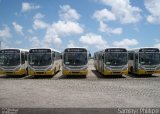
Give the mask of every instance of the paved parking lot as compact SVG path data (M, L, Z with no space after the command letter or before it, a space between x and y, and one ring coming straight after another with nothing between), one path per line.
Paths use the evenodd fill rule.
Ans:
M0 76L0 107L28 108L67 108L65 107L72 108L94 108L127 107L138 107L136 108L145 107L160 107L160 75L156 75L149 77L124 76L120 77L121 76L107 77L102 76L98 73L97 73L93 67L93 61L90 61L89 66L89 73L87 77L71 76L67 77L62 75L61 71L56 74L55 76L51 77L36 77L26 76L22 77L6 76Z

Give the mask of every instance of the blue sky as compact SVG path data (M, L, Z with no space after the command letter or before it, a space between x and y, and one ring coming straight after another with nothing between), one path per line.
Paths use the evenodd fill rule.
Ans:
M37 47L48 47L58 49L56 50L63 51L67 47L87 47L89 51L94 52L101 49L108 47L124 47L128 48L145 47L160 47L160 0L46 0L0 0L0 39L2 43L2 48L23 48L27 49Z

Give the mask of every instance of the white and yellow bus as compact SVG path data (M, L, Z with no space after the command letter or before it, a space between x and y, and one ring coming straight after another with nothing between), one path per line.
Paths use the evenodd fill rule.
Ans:
M67 48L64 50L62 62L62 71L63 75L85 75L85 77L88 73L88 52L86 48L82 48L77 47L73 48Z
M23 49L9 48L7 49L1 49L0 52L0 74L9 75L27 75L27 60L28 50Z
M38 76L41 75L51 75L49 76L53 75L60 70L62 62L61 59L62 61L62 56L60 52L53 49L47 48L33 48L35 49L31 49L29 50L28 65L28 69L29 75L35 76L38 75Z
M152 48L141 48L130 50L128 53L128 65L129 73L131 73L139 75L151 75L155 73L159 73L160 75L160 50L158 48L154 48L150 47Z
M128 66L127 62L128 60L127 49L123 48L106 48L106 49L94 53L94 66L97 71L104 75L124 75L122 74L127 75L128 73Z

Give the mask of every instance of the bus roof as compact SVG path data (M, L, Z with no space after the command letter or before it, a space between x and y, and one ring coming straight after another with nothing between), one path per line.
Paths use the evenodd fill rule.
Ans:
M27 51L28 53L29 50L28 49L16 48L4 48L0 50L14 50Z
M127 51L132 51L139 52L140 49L156 49L160 50L159 48L153 47L139 47L141 48L136 48L130 49Z
M83 49L87 50L87 48L83 47L67 47L69 48L65 48L64 51L68 49Z
M87 48L83 47L69 47L64 49L70 49L75 48L80 49L78 48L82 49L86 49L87 51Z
M54 51L60 53L62 52L55 50L57 49L49 48L30 48L29 51L31 50L38 49L51 49L49 50Z
M105 52L106 49L124 49L128 50L126 48L122 47L108 47L102 50L94 52L96 53L101 52Z

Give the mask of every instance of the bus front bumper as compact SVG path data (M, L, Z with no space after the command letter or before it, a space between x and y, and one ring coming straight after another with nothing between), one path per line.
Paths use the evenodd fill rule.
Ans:
M128 75L128 70L118 71L114 71L104 70L103 74L106 75Z
M38 71L30 70L28 71L29 75L35 76L39 76L50 75L54 75L54 70L44 71Z
M13 71L2 71L1 69L0 74L3 75L22 75L26 74L26 70L24 69L19 69L21 70Z
M153 74L160 74L160 70L157 70L153 71L155 70L149 71L143 70L139 70L136 72L138 75L142 75Z
M88 70L84 70L76 71L66 70L62 70L63 75L87 75L88 74Z

